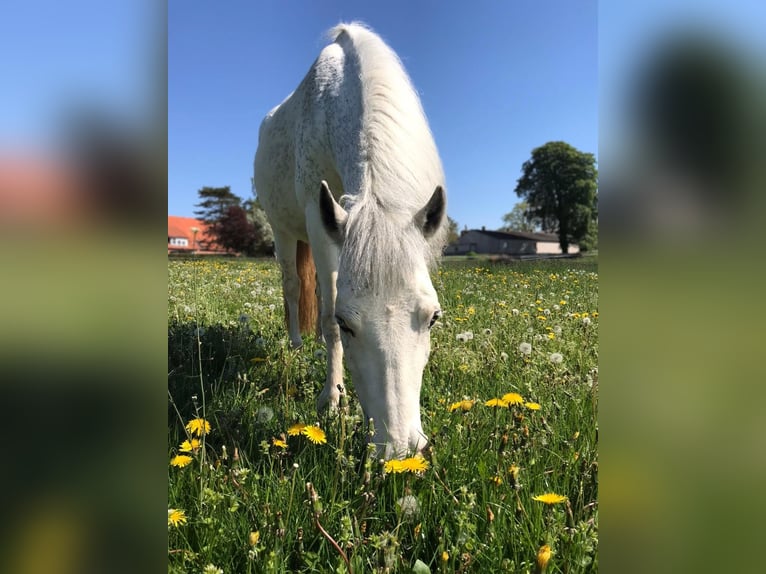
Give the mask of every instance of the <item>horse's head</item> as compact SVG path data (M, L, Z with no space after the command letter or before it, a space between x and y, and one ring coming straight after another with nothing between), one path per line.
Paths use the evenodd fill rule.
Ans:
M429 201L414 216L381 213L379 204L366 211L357 205L348 214L336 201L323 181L320 200L324 228L341 246L335 314L345 355L355 388L366 417L373 419L375 430L372 440L386 457L403 455L423 448L428 440L421 427L420 394L423 372L430 353L430 330L441 314L439 301L429 275L430 249L428 241L439 229L445 218L445 197L442 187L437 187Z

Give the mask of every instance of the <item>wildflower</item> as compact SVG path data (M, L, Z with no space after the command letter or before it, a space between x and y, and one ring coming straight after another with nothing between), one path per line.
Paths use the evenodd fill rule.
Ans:
M447 562L449 559L449 554L447 551L443 551L441 558L443 562Z
M396 503L401 511L403 516L407 518L415 518L419 512L420 506L416 497L412 495L406 495L398 499Z
M551 547L546 544L541 546L537 554L537 563L540 572L545 572L552 555Z
M185 511L180 509L168 509L168 526L172 526L177 527L187 522Z
M255 546L258 544L260 537L260 532L258 531L251 531L249 535L249 542L251 546Z
M292 425L292 426L288 428L287 433L290 436L298 436L303 430L308 425L301 423L297 423Z
M545 494L534 496L532 499L550 505L560 503L566 501L568 497L554 493L545 493Z
M563 355L559 353L554 353L550 354L549 359L551 363L558 364L562 363L563 359Z
M515 308L514 307L511 311L512 315L514 316L518 316L519 314L519 310Z
M532 347L530 343L523 342L519 345L518 349L521 354L526 355L530 355L532 351Z
M463 400L452 404L449 408L450 412L460 409L465 412L471 410L474 404L474 400Z
M510 392L503 395L502 400L506 402L506 403L510 405L517 404L523 404L525 399L519 394L514 392Z
M401 460L396 459L385 462L384 467L384 473L388 474L391 473L399 473L404 472L404 468Z
M518 480L518 476L520 469L521 468L517 465L513 464L509 469L509 472L512 478L513 482L515 482Z
M223 570L212 564L207 564L204 568L202 572L202 574L224 574Z
M404 472L421 473L427 470L429 466L429 462L425 460L422 456L416 456L401 460L401 466Z
M259 408L256 414L256 419L258 423L264 424L270 421L274 416L274 412L271 408L267 406L262 406L264 407Z
M591 319L588 317L584 317L582 320L583 327L584 326L588 327L591 323Z
M179 447L180 452L196 452L200 448L201 444L200 440L196 438L192 438L191 441L185 440Z
M301 434L305 436L312 442L315 444L325 444L327 441L325 432L319 427L315 425L310 426L306 426L301 430Z
M508 407L508 402L504 400L501 398L493 398L485 402L485 406L492 407Z
M211 429L211 426L209 422L202 418L195 418L188 422L185 428L191 433L200 436L210 433Z
M273 446L278 447L284 449L286 449L288 446L287 442L281 439L273 438L272 441Z
M486 328L483 330L483 334L487 336L491 335L492 334L492 330L488 328Z
M541 405L537 403L533 402L527 402L523 405L527 408L531 410L539 410L541 409Z
M491 476L490 480L494 485L499 486L503 483L502 478L498 475L496 475L492 477Z
M500 359L503 361L507 361L509 357L508 353L502 352L500 354Z
M415 537L419 536L422 528L422 523L418 523L414 528L413 531L413 533Z
M185 455L178 455L171 459L170 465L181 468L184 467L192 462L192 457Z
M556 338L555 334L552 332L551 332L547 334L548 339L553 340Z

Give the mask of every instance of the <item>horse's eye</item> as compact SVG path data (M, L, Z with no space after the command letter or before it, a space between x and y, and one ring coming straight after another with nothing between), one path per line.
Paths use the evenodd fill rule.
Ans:
M442 311L441 310L437 310L432 317L429 324L429 329L431 329L438 319L440 319L442 315Z
M335 318L340 330L352 336L354 336L354 334L352 330L347 326L344 320L340 317L336 315Z

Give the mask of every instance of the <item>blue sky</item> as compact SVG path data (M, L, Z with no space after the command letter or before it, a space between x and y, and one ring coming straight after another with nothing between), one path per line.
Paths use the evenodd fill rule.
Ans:
M497 228L518 200L514 190L522 166L533 148L552 140L563 140L586 152L597 153L597 6L595 0L451 2L421 1L360 2L295 0L288 2L212 2L169 0L168 11L168 213L192 216L199 187L228 185L241 198L251 197L250 178L261 118L297 86L325 43L324 32L340 21L361 20L376 30L400 56L420 95L445 167L450 215L463 226Z

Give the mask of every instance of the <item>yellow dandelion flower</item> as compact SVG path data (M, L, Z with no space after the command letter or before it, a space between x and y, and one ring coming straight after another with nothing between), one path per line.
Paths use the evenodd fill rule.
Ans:
M386 474L391 473L399 473L404 472L404 468L401 460L395 459L394 460L390 460L385 463L384 467L384 471Z
M325 444L327 441L325 432L319 427L315 425L310 426L306 426L301 430L301 434L305 436L312 442L315 444Z
M560 503L566 501L567 497L559 494L553 493L543 493L545 494L534 496L533 500L539 501L549 505Z
M503 482L502 478L498 475L496 475L490 478L490 482L491 482L497 486L500 486Z
M281 448L286 449L288 446L287 442L281 439L273 438L272 441L273 446Z
M403 459L401 462L401 466L404 472L421 473L428 469L430 463L420 456Z
M249 542L251 546L255 546L258 544L260 537L260 532L258 531L251 531L249 535Z
M492 407L508 407L509 403L501 398L493 398L485 402L485 406Z
M545 571L550 560L552 555L552 551L549 545L545 544L538 550L537 557L537 563L539 568L541 572Z
M187 455L177 455L171 460L170 464L180 468L184 467L192 462L193 458Z
M449 559L449 554L447 551L443 551L441 558L443 562L447 562Z
M555 338L555 334L553 332L549 332L551 333L548 333L547 338L551 339L549 340L554 340Z
M463 411L470 411L474 404L474 400L463 400L452 404L448 409L452 412L459 409Z
M297 423L292 425L292 426L288 428L287 433L290 436L298 436L303 430L308 425L301 423Z
M202 418L195 418L188 422L185 428L191 433L200 436L210 433L211 429L211 426L209 422Z
M502 400L510 405L517 404L524 404L524 399L519 393L511 392L503 395Z
M187 519L184 510L178 509L168 509L168 526L173 526L178 527L178 526L186 523Z
M541 409L541 405L537 403L533 402L527 402L523 405L527 408L531 410L539 410Z
M509 468L509 472L515 482L518 479L518 475L520 470L519 466L514 464Z
M540 315L541 316L537 316L536 318L541 321L547 321L547 317Z
M180 452L196 452L200 448L201 444L200 440L196 438L192 438L191 441L185 440L179 447Z

